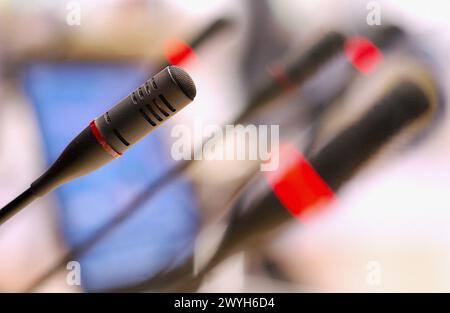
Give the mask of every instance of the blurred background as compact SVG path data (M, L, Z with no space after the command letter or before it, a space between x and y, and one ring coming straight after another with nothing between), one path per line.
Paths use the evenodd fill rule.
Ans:
M319 292L450 291L450 195L450 121L445 109L449 83L450 15L446 1L276 0L72 0L0 1L0 206L17 196L54 161L68 142L92 120L168 64L179 65L191 74L197 86L196 100L119 160L40 199L0 227L0 292L88 292L126 290L141 291L179 290L165 287L165 273L174 273L167 281L178 281L198 272L198 266L213 254L238 200L249 203L262 192L258 161L198 161L148 198L145 191L176 165L170 153L174 140L170 131L180 123L194 129L195 123L222 125L232 123L258 93L261 82L272 80L280 94L246 116L246 123L280 125L281 140L294 139L306 155L317 151L376 101L397 77L432 77L435 109L425 120L405 130L365 164L335 193L337 199L306 220L294 219L273 231L269 228L258 243L240 247L208 271L194 290L209 292ZM332 31L344 35L345 43L297 82L289 77L289 60L300 58ZM81 284L70 279L74 269L72 260L80 265ZM100 237L98 233L120 213L124 217ZM154 283L154 277L162 277L162 282ZM202 137L193 138L200 145Z

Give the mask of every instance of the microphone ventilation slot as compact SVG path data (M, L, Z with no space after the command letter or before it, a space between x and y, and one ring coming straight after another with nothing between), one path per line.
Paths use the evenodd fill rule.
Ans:
M145 90L148 96L149 95L151 94L151 90L148 82L149 81L145 82Z
M129 146L130 145L128 141L121 135L117 129L113 129L113 131L116 136L125 146Z
M141 114L146 121L152 126L155 127L156 125L156 123L145 113L143 109L139 109L140 114Z
M138 92L139 98L142 99L144 98L144 94L141 88L142 87L139 87Z
M132 92L131 97L131 99L134 104L138 104L137 96L136 96L135 92Z
M138 104L140 106L138 110L140 114L145 120L149 124L154 127L156 127L160 123L177 111L175 107L170 103L164 95L160 94L156 97L149 97L153 94L152 89L156 90L158 87L154 79L151 79L146 82L131 94L131 99L134 104ZM119 139L124 137L118 135L116 134ZM125 145L124 141L120 140L124 143Z
M176 112L176 110L170 103L163 95L159 95L159 97L161 100L171 112Z
M155 112L151 106L147 104L146 107L158 121L163 121L163 119Z
M154 105L160 110L158 111L161 111L165 117L169 117L169 115L163 108L159 106L156 100L157 99L154 99L152 100Z

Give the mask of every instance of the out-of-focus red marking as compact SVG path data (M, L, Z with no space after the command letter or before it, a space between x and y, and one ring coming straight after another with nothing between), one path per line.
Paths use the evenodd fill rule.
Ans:
M295 147L288 145L280 147L279 160L280 167L276 171L266 172L266 177L274 192L282 204L295 216L301 219L304 218L309 209L317 208L320 203L331 201L334 197L334 193L304 157Z
M167 41L164 48L165 56L168 61L171 65L180 65L188 59L190 58L194 58L195 56L194 50L185 42L178 38L174 38Z
M108 154L115 158L117 158L121 156L121 154L113 149L107 142L96 126L95 121L92 121L89 126L92 132L92 133L97 141Z
M365 37L354 37L346 41L345 47L345 53L347 58L352 65L361 72L365 74L368 74L374 70L382 60L383 58L382 52L378 48L378 47Z
M267 66L266 70L275 80L280 87L286 92L290 92L294 90L296 86L292 83L282 67L277 65L270 65L272 66Z

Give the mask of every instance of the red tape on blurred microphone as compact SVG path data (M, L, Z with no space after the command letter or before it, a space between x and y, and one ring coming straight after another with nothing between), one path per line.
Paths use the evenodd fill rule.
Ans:
M168 61L171 65L175 65L180 66L189 59L197 59L193 49L187 43L180 39L176 38L173 38L166 42L164 48L165 56Z
M302 219L310 209L315 208L320 204L331 201L334 197L334 193L326 183L319 175L300 152L295 147L288 145L280 146L279 159L280 166L277 171L265 172L267 180L271 186L273 191L284 206L295 216Z
M345 45L345 54L349 62L359 71L364 74L368 74L372 72L376 69L383 59L383 55L379 48L367 38L358 36L349 39Z

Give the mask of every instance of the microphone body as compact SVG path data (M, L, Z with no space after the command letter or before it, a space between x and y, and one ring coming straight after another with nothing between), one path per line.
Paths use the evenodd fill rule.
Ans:
M154 76L108 111L94 120L77 136L73 139L54 163L44 174L31 184L30 188L0 211L0 223L35 199L46 194L61 185L72 180L90 173L119 157L129 148L162 124L192 101L196 94L196 88L190 76L183 70L174 66L169 66Z

